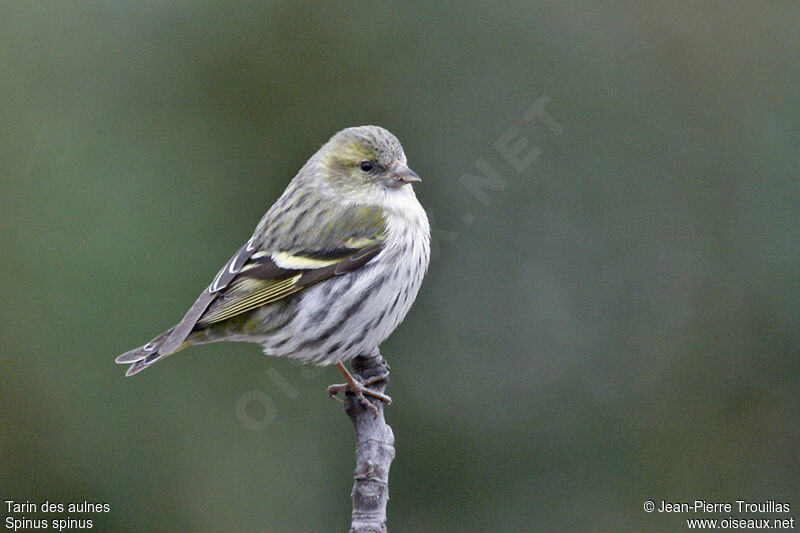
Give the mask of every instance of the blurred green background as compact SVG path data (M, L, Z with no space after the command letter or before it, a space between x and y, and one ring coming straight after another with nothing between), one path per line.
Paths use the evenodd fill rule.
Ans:
M0 6L0 145L2 280L0 378L0 494L4 499L108 502L110 513L86 515L100 531L347 531L354 441L349 421L324 390L339 374L263 356L256 345L222 344L193 348L130 380L112 359L176 322L312 152L340 128L373 122L392 130L403 143L411 165L425 180L415 189L434 221L434 260L414 309L382 349L392 366L388 419L398 438L389 509L391 531L684 531L686 515L645 514L644 500L786 501L800 520L800 282L800 58L800 6L793 2L561 2L312 5L289 2L137 2L3 2ZM494 146L504 136L528 141L521 153L537 158L517 171ZM463 181L485 160L500 178L475 194ZM562 130L524 115L538 100Z

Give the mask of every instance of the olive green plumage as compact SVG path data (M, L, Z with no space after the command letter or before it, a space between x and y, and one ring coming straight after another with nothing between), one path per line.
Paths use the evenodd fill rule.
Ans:
M131 365L126 375L135 374L162 358L190 345L227 340L261 343L266 353L294 357L322 365L347 360L378 346L403 319L416 295L429 262L430 232L426 214L414 195L411 183L421 180L409 169L401 145L392 134L376 125L342 129L310 158L258 224L251 238L228 261L180 322L141 347L122 354L115 361Z

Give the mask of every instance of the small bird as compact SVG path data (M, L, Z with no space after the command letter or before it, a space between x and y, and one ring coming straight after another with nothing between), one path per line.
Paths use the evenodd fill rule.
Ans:
M389 398L356 382L341 363L377 348L404 319L418 293L430 259L430 228L426 213L417 199L411 184L422 180L408 166L402 146L394 135L379 126L358 126L339 131L308 160L256 226L254 233L220 270L180 322L142 346L116 357L116 363L131 364L125 375L132 376L160 360L191 345L223 341L241 341L261 344L265 353L322 365L336 364L349 383L329 389L332 395L346 387L364 402L363 393L388 402Z

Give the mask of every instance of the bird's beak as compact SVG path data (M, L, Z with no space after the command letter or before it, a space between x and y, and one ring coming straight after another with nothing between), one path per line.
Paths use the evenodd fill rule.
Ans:
M422 182L421 178L411 169L404 165L399 165L390 172L391 179L394 186L399 187L414 182Z

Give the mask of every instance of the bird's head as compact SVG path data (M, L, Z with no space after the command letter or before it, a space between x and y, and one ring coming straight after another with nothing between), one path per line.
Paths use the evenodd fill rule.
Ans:
M377 126L360 126L345 129L337 133L319 150L319 162L330 186L342 191L369 194L377 187L387 190L395 190L414 182L422 181L418 175L407 166L407 161L401 145L395 136L385 129Z

